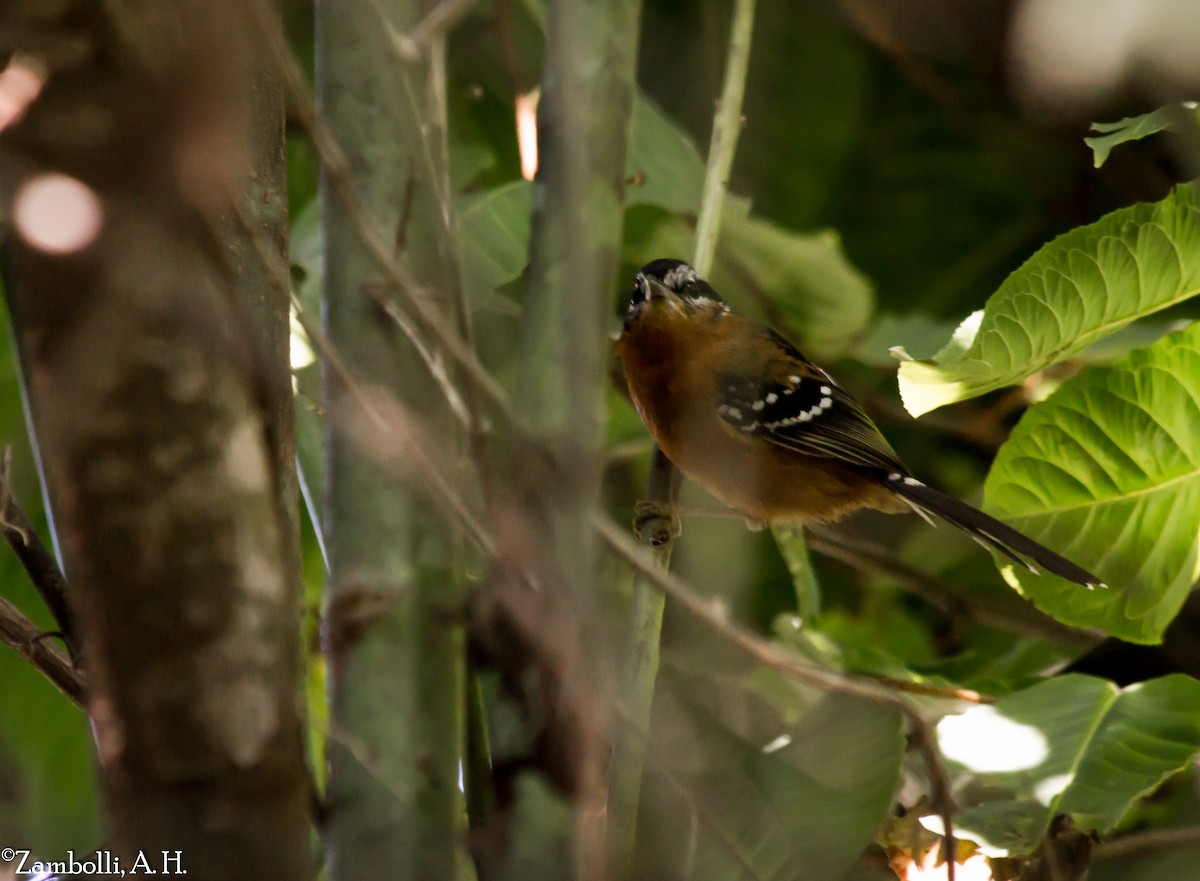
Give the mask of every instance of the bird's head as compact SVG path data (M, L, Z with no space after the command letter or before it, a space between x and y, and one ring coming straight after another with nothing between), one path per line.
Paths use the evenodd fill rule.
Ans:
M690 266L681 260L664 258L648 262L636 275L633 289L626 313L625 331L640 323L686 319L713 318L728 312L727 307L709 284Z

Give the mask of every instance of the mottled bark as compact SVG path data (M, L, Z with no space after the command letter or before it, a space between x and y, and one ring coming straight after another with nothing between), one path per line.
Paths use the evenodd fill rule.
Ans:
M15 0L0 7L0 42L47 66L46 88L21 121L0 135L0 195L13 228L7 243L11 306L89 679L88 708L96 736L111 844L128 869L138 852L180 851L180 864L193 878L309 878L311 872L309 800L299 696L300 656L291 469L286 344L283 208L278 164L283 113L269 78L251 63L254 42L242 4L229 0L179 4L169 0L104 4ZM60 252L40 241L35 209L48 173L82 185L54 208L55 223L68 223L90 207L100 211L96 235Z

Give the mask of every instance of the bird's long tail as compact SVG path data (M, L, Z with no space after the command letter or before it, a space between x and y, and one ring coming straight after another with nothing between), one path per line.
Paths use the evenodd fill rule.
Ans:
M921 513L928 512L936 515L962 530L985 546L995 549L1036 574L1040 571L1032 563L1040 565L1044 570L1091 589L1105 586L1101 580L1086 570L996 519L955 498L925 485L906 475L893 474L888 476L887 487Z

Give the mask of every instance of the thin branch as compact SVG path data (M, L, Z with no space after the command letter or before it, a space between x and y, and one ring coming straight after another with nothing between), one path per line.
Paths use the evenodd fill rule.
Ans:
M458 24L475 3L475 0L445 0L428 13L407 35L396 30L383 10L381 0L371 0L388 39L389 48L400 61L411 63L418 61L424 53Z
M414 321L407 333L423 333L458 365L464 378L498 414L524 437L529 435L512 409L507 394L460 335L447 324L443 315L430 305L432 294L394 259L393 249L367 221L364 207L350 186L349 167L344 150L318 116L312 99L308 92L303 74L287 46L279 29L263 19L263 3L252 4L259 22L258 30L273 63L279 71L299 125L306 131L323 165L330 190L346 212L368 256L381 272L385 286L399 296L401 305Z
M912 741L922 756L929 776L932 804L944 823L946 853L953 854L955 848L952 821L953 802L950 792L949 779L937 749L932 729L915 707L897 693L891 685L873 679L820 668L804 660L788 649L760 638L728 621L723 604L704 601L682 581L662 568L618 526L605 516L597 514L594 519L595 527L613 552L658 589L680 609L709 628L716 635L745 653L759 664L816 687L892 707L908 721ZM948 881L954 881L953 860L947 860Z
M613 754L610 764L607 820L610 857L614 876L628 875L632 860L650 716L658 669L664 597L647 583L646 577L635 572L628 644L622 683L632 723L614 732ZM713 260L733 157L741 127L741 111L754 17L755 0L738 0L735 6L722 94L714 118L692 266L702 275L708 275ZM663 572L668 568L677 522L673 513L681 477L672 462L656 447L652 456L647 501L664 512L643 521L639 527L639 540L656 548L653 559Z
M6 600L0 597L0 641L26 660L77 706L84 708L86 700L86 686L82 675L76 671L67 656L47 639L45 634L18 609Z
M904 590L951 614L962 614L977 622L1027 636L1033 636L1066 645L1092 647L1105 637L1101 631L1068 626L1044 616L1015 612L977 596L966 595L933 576L909 566L875 543L856 539L834 530L824 528L806 530L810 548L865 573L883 575L892 579Z
M1119 837L1099 844L1093 852L1093 860L1120 859L1163 848L1200 844L1200 825L1149 830Z
M308 317L298 298L293 294L292 303L299 321L315 351L324 359L326 364L367 416L382 430L388 430L389 426L385 418L368 398L366 393L322 328Z
M637 820L652 706L660 658L661 630L666 598L643 577L635 572L632 586L628 641L624 649L621 688L627 707L627 723L614 730L609 775L607 829L609 856L615 878L629 875L636 841ZM654 504L674 506L680 482L680 473L658 448L654 447L651 461L647 497ZM652 552L657 565L665 571L669 564L672 550L673 525L670 514L653 517L640 525L638 540L655 548Z
M67 596L67 582L54 556L39 538L32 524L15 499L11 486L11 447L6 446L0 464L0 528L35 588L53 617L73 662L78 660L80 648Z
M742 125L741 114L754 20L755 0L737 0L734 10L722 92L714 119L705 176L704 195L698 220L693 266L701 276L709 276L714 257L732 162Z

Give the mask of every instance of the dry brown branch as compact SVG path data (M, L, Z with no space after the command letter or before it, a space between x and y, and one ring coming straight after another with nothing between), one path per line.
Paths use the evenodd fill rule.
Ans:
M78 662L80 648L72 614L68 601L66 580L54 556L43 543L12 493L11 480L11 447L5 447L0 467L0 528L30 580L53 617L73 662Z
M86 682L64 653L51 643L45 634L14 606L5 599L0 598L0 640L27 661L77 706L84 708L86 699Z

